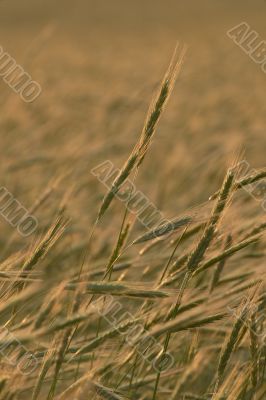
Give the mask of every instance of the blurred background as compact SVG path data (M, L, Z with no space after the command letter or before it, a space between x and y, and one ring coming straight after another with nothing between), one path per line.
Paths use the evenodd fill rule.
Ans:
M41 232L48 226L51 215L55 214L67 190L70 197L69 213L72 220L70 245L87 236L106 189L90 172L92 168L108 159L118 168L122 166L140 134L149 105L168 66L177 42L188 45L186 58L179 78L137 180L137 185L169 218L181 214L187 209L206 202L213 191L219 187L226 168L241 150L252 168L262 168L265 162L265 101L266 75L226 34L227 30L244 21L257 31L262 40L266 40L266 28L265 24L266 2L262 0L231 1L227 0L177 1L171 0L120 1L92 0L31 0L0 0L0 44L42 87L41 96L31 104L26 104L1 79L0 140L1 158L0 181L29 209L55 181L60 180L44 204L36 210ZM121 221L121 204L117 203L107 219L108 225L101 233L106 239L107 248L112 243L109 234ZM7 223L1 220L1 235L4 242L7 229L11 230ZM244 213L258 214L262 211L256 203ZM248 195L240 201L253 201ZM18 236L17 245L26 240ZM242 208L233 211L241 214Z

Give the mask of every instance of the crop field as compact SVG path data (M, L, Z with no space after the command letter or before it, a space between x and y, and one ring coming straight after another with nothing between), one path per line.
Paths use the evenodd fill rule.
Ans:
M0 195L0 400L266 400L266 268L266 159L266 54L265 1L186 0L123 0L56 0L1 0L0 5L0 130L1 134Z

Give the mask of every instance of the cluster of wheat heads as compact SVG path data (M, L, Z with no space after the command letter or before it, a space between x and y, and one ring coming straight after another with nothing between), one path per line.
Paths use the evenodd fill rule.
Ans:
M121 227L114 240L112 252L103 258L90 257L90 251L94 244L95 231L105 229L105 213L111 210L111 203L129 175L134 174L144 165L143 161L165 107L184 56L183 51L179 57L175 56L150 109L140 138L102 202L93 231L86 243L84 256L74 256L81 253L74 247L69 250L65 235L71 223L68 218L68 194L64 199L57 214L45 233L27 249L23 249L2 260L1 271L1 318L0 357L1 363L0 400L23 399L89 400L94 399L178 400L185 399L266 399L265 367L266 361L264 310L266 302L264 291L264 241L265 220L236 221L232 229L225 217L234 206L234 199L250 179L238 179L237 162L228 168L218 191L211 197L209 214L199 219L192 215L174 219L158 238L157 231L145 232L139 237L132 237L135 219L126 208L121 215ZM64 269L64 263L70 256L73 264L70 269ZM260 171L253 181L265 177ZM12 249L12 240L7 240L8 246ZM44 197L49 196L50 191L45 191ZM35 208L43 202L40 198ZM251 202L249 206L259 207Z

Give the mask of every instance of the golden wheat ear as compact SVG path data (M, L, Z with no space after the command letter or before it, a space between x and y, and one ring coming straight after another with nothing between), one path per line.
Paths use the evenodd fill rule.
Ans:
M98 214L97 221L101 219L109 207L113 199L123 184L130 175L143 161L148 149L166 105L174 86L178 74L182 65L186 51L186 46L181 50L181 54L177 57L177 50L175 50L172 60L155 99L150 106L148 113L141 135L132 152L112 184L110 189L105 196L103 200Z

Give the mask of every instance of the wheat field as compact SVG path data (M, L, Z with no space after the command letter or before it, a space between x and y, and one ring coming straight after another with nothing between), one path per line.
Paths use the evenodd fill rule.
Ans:
M266 4L262 1L235 2L212 0L195 1L149 0L143 2L75 0L7 2L2 0L0 4L1 165L0 172L0 241L1 245L0 292L0 400L98 400L102 399L163 400L266 400L265 231L266 227L265 102L266 76L259 64L227 35L228 31L244 21L261 41L266 40L264 17ZM29 102L7 74L4 58L12 65L25 72L40 91L35 99Z

